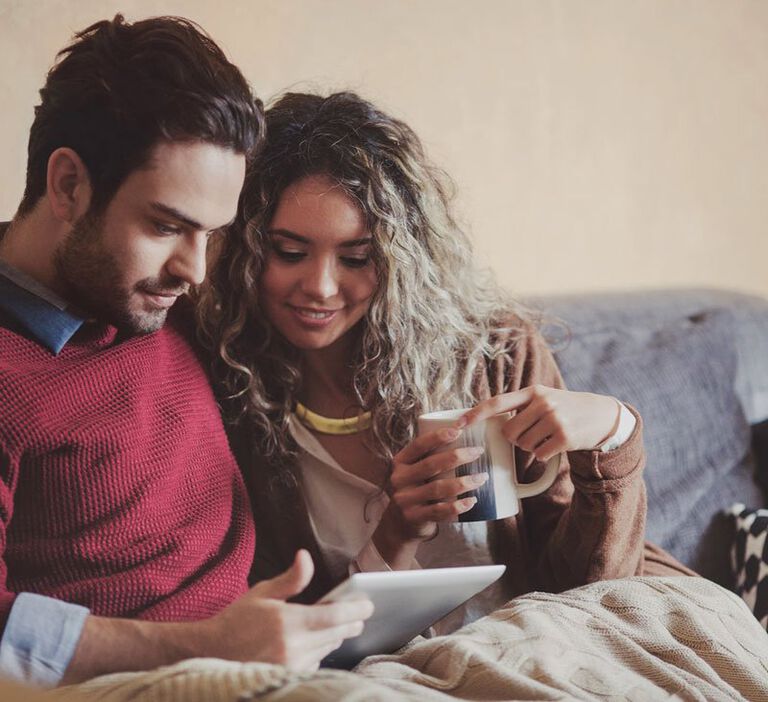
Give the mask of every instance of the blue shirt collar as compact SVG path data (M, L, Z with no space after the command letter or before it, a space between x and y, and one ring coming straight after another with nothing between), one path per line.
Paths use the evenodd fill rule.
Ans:
M0 308L14 319L38 341L51 350L54 354L58 354L84 322L83 318L68 310L65 301L33 279L20 271L0 261Z

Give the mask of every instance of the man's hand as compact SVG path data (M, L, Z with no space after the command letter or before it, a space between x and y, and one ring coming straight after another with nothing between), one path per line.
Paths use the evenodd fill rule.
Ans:
M297 670L317 668L321 659L341 645L344 639L360 634L363 628L363 621L371 615L373 608L369 600L360 600L311 605L290 604L284 601L302 592L310 582L313 572L313 565L309 554L303 550L298 552L291 568L275 578L258 584L245 595L217 615L203 623L202 643L209 642L206 655L235 660L278 663Z
M372 614L373 607L368 599L310 605L291 604L284 601L301 592L311 580L314 566L308 553L303 550L298 552L291 568L273 579L260 583L215 616L199 622L168 623L89 616L72 660L62 680L62 684L71 684L111 672L145 670L195 657L215 657L240 661L257 661L281 664L296 670L315 670L323 657L340 646L344 639L362 632L363 622Z

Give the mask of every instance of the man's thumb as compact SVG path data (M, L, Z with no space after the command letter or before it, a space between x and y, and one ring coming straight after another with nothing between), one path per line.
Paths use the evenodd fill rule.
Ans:
M310 555L307 550L302 549L297 552L293 563L290 568L274 578L260 583L257 587L260 596L275 599L286 600L298 594L305 589L311 580L314 572L314 566Z

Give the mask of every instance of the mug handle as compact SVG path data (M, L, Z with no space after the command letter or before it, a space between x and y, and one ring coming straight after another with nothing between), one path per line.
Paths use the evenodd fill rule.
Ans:
M543 474L536 480L530 483L526 483L518 484L516 488L518 497L520 499L537 495L548 489L554 481L559 471L561 460L561 454L555 454L547 463Z

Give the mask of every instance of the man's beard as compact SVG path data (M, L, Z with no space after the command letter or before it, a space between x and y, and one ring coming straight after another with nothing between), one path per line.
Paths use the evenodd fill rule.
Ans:
M87 213L75 223L67 238L57 249L54 256L54 262L58 276L66 288L67 299L75 305L87 316L112 324L123 332L134 334L147 334L159 330L166 320L168 309L147 310L139 308L131 310L131 300L135 293L164 291L185 292L188 286L180 280L162 280L158 278L144 278L128 289L123 283L120 264L116 257L103 246L103 217Z

